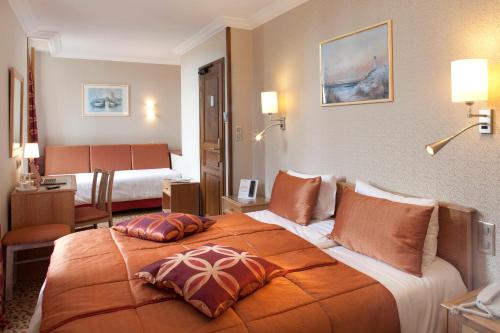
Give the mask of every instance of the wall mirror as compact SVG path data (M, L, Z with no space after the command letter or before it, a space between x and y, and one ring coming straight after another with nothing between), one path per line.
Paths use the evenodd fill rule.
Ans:
M14 68L10 68L9 73L9 109L10 127L9 132L10 138L9 140L10 144L9 153L10 157L20 156L22 151L23 141L23 118L24 84L24 79Z

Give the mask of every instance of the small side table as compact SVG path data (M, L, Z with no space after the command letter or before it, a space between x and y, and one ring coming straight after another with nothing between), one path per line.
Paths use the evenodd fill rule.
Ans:
M200 214L200 207L199 203L200 201L199 182L177 182L166 180L164 180L164 184L162 204L162 209L165 211L198 215Z
M465 313L452 314L452 309L460 304L473 302L481 290L482 289L477 289L459 297L441 304L442 307L446 309L447 313L447 332L450 333L472 332L487 333L500 332L500 320L496 319L490 319L471 314Z
M74 174L69 176L57 176L49 178L56 178L57 182L66 182L66 185L61 185L59 189L48 190L47 187L42 186L36 191L25 192L14 189L11 193L11 230L27 226L50 224L66 224L70 226L72 230L74 229L75 209L75 193L77 189L76 180Z
M239 199L236 194L229 196L222 196L222 210L223 214L239 213L243 213L267 209L268 202L265 198L261 196L257 196L256 200Z

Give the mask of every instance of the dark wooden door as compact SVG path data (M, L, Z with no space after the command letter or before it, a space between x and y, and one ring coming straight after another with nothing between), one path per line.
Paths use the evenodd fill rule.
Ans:
M224 148L224 95L224 58L199 68L200 134L201 191L202 213L206 215L216 215L220 214L221 208L221 198L224 194L225 181Z

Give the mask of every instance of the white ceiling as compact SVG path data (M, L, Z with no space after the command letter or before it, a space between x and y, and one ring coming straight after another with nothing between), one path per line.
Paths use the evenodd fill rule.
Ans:
M308 0L49 0L8 0L27 35L32 37L33 45L40 49L49 50L53 56L71 58L110 60L168 64L180 64L180 56L227 26L244 29L252 29L303 3Z

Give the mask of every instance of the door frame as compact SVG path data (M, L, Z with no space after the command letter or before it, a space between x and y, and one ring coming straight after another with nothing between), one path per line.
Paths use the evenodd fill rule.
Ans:
M200 67L198 71L199 101L199 134L200 174L200 188L201 204L200 210L203 216L206 214L205 209L205 201L206 191L204 184L204 165L204 127L205 123L204 114L204 107L205 103L204 88L202 84L202 79L214 65L220 65L221 69L221 90L218 95L222 97L219 102L222 112L222 116L218 118L221 123L217 124L220 129L220 141L218 147L220 151L219 156L220 160L222 160L221 180L222 195L226 195L227 176L226 172L228 166L227 164L226 151L227 147L226 130L226 86L226 78L225 59L224 57ZM221 208L219 198L219 213Z

